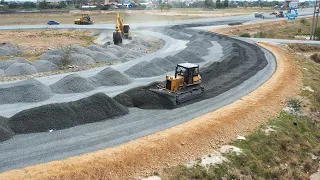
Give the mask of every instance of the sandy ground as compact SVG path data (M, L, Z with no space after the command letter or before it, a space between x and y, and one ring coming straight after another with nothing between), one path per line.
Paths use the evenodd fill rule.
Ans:
M34 60L38 58L35 58L48 50L77 44L79 45L86 46L88 42L93 31L85 30L15 30L13 31L0 31L0 36L1 38L0 43L9 43L20 46L25 50L23 56L30 60ZM6 59L11 57L1 57L1 59Z
M181 8L177 9L173 9L160 11L161 10L128 10L114 11L116 10L108 11L72 11L69 13L47 13L33 14L29 13L13 14L0 14L0 26L7 25L27 25L46 24L50 20L55 20L61 23L66 24L73 24L74 19L81 17L81 13L89 13L91 17L95 24L115 23L116 19L116 13L120 12L123 19L125 23L142 23L158 21L174 21L188 19L194 19L214 17L233 16L249 14L258 11L272 11L271 9L259 8L258 9L254 8L243 9L243 8L228 9L212 10L206 10L194 8Z
M261 125L278 116L285 103L286 98L291 97L298 93L301 85L301 73L289 54L275 46L263 43L259 44L272 51L275 55L277 59L278 67L274 75L263 85L253 92L230 105L224 107L218 110L194 119L188 122L146 137L141 138L119 146L63 160L29 167L19 170L10 171L0 174L0 179L107 179L114 179L126 177L136 178L138 175L143 176L149 175L153 172L160 172L163 168L179 164L212 152L220 146L231 142L236 139L237 135L248 135Z

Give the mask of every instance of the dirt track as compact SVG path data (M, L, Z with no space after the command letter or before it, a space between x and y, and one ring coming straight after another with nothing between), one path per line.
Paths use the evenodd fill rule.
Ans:
M143 138L138 139L114 148L110 148L96 152L69 158L63 161L58 161L26 168L19 170L9 171L1 174L0 179L75 179L99 179L121 177L135 177L138 175L147 175L155 171L159 172L164 167L175 165L195 158L212 151L219 146L227 143L235 139L236 135L247 135L262 124L277 116L282 107L287 97L294 95L298 92L301 84L301 73L294 63L290 56L275 46L261 43L260 45L272 51L277 58L278 67L274 75L262 86L255 91L244 97L232 104L183 124Z

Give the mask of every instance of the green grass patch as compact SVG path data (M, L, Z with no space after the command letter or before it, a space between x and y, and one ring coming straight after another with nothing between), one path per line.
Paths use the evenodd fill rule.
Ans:
M243 152L241 155L231 154L225 154L225 156L229 161L219 165L214 166L210 166L206 169L198 164L192 168L188 168L185 166L178 166L164 170L163 179L221 179L222 176L228 179L303 179L308 172L315 172L318 167L318 160L311 159L312 155L320 156L320 128L319 123L314 122L306 117L299 117L282 112L277 119L271 121L269 125L274 126L276 131L268 135L262 130L259 130L248 136L246 140L242 141L235 141L232 145L241 148Z
M243 33L238 36L240 37L251 37L249 33Z
M264 32L259 32L255 34L254 33L254 38L264 38L268 35Z

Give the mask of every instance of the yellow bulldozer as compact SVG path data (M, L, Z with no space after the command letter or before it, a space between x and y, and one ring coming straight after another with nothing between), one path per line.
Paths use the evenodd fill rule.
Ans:
M123 20L121 18L119 13L117 13L116 20L116 28L114 32L113 33L113 41L115 45L123 43L122 42L122 40L123 38L128 39L132 39L132 38L129 33L130 28L129 24L123 24Z
M94 23L94 21L92 21L89 14L82 14L82 17L79 19L74 19L74 24L83 25L89 25Z
M194 64L190 63L181 63L176 66L175 72L175 76L166 76L166 81L165 86L159 85L158 84L158 89L149 89L152 91L172 101L173 105L176 105L195 98L204 92L204 88L201 85L201 77L199 73L199 65Z

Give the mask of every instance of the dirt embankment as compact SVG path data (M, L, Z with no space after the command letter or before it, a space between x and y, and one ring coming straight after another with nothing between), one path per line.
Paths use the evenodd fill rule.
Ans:
M247 24L236 26L223 28L213 29L213 32L230 36L239 36L244 33L249 33L251 37L255 37L253 36L259 37L263 36L262 38L268 38L291 39L305 39L305 36L309 34L311 26L312 18L303 18L295 21L291 21L284 18L279 18L279 21L261 22L262 23ZM263 35L259 35L258 33L263 33Z
M163 168L185 162L205 154L212 152L214 148L234 140L237 135L246 135L248 134L270 119L275 118L283 107L286 98L296 94L301 86L301 73L288 53L284 53L281 49L271 45L261 43L260 45L272 51L276 56L278 65L275 74L263 85L255 91L235 102L216 111L212 112L180 125L146 137L141 138L119 146L75 157L72 157L62 161L57 161L25 168L20 170L16 170L10 171L0 174L0 179L73 179L76 177L78 179L115 179L123 177L135 177L138 175L150 175L151 172L159 171Z

